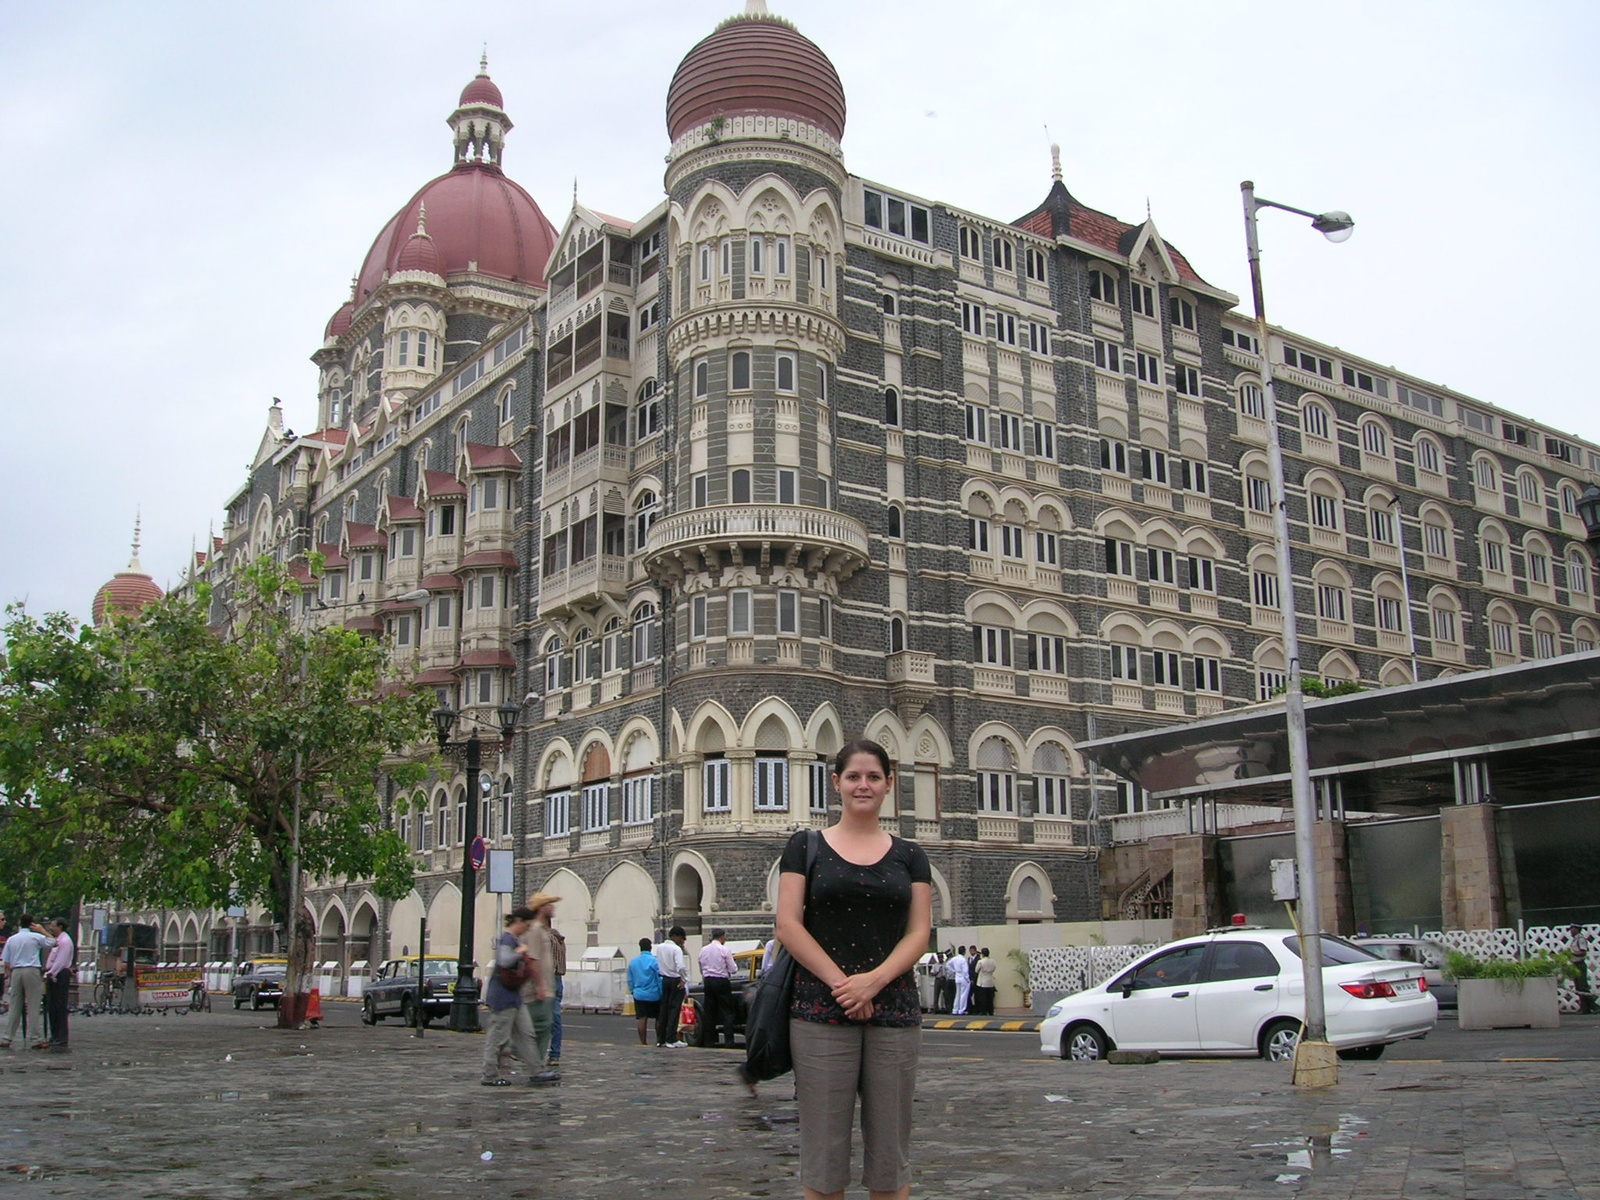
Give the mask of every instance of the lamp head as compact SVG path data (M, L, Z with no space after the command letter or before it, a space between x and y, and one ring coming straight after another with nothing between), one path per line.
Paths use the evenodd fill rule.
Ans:
M509 740L514 731L520 711L520 705L508 700L497 707L496 712L502 740Z
M1585 526L1589 543L1594 546L1600 546L1600 486L1591 483L1577 503L1577 511Z
M458 714L446 705L442 705L433 711L431 715L436 728L439 743L441 747L445 746Z
M1352 217L1346 212L1335 210L1317 215L1312 222L1313 228L1324 235L1330 242L1341 243L1349 239L1353 231L1354 222Z

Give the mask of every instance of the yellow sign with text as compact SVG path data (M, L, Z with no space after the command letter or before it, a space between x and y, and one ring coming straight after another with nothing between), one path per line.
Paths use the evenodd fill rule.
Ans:
M187 968L162 968L135 966L138 1003L141 1007L171 1007L190 1003L192 986L203 978L199 969Z

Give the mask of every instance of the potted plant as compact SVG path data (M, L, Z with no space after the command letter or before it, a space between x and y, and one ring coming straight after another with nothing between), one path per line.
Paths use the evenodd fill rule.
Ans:
M1458 1024L1463 1031L1505 1028L1559 1028L1558 978L1571 974L1571 964L1565 952L1545 953L1518 960L1482 959L1456 950L1446 956L1446 975L1458 984Z

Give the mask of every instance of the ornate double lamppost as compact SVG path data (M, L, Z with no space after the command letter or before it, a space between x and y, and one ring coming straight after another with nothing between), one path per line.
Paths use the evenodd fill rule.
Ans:
M478 812L482 801L479 792L482 749L479 726L475 719L464 740L451 742L450 737L460 714L444 705L432 712L441 752L461 760L466 776L466 802L461 889L461 917L457 979L451 1005L448 1028L458 1032L479 1032L480 1026L478 1016L479 991L474 972L473 947L475 938L476 877L477 868L473 860L474 845L478 838ZM509 743L520 712L519 705L508 701L495 709L498 725L496 745Z

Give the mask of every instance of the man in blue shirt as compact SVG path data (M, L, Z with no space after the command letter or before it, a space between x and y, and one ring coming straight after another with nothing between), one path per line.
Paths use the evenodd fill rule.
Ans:
M648 1045L647 1032L649 1020L659 1017L660 1002L662 997L662 981L658 961L653 953L650 938L644 937L638 942L640 953L629 962L627 972L629 990L632 996L637 1020L637 1034L641 1045Z

